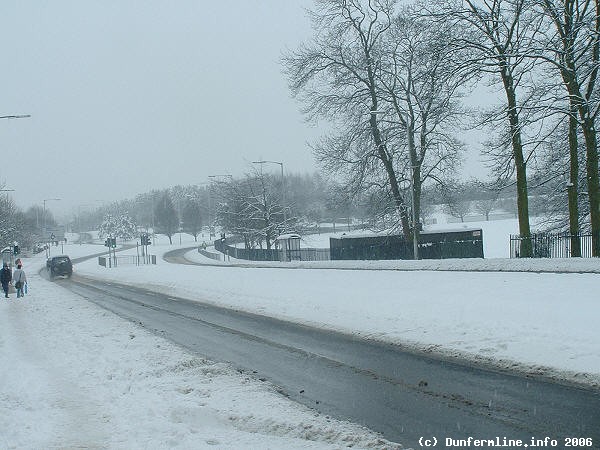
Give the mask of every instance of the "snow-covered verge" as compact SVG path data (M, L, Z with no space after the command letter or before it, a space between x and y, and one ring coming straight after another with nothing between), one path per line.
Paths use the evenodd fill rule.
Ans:
M385 270L408 271L454 271L477 272L522 272L545 273L595 273L600 274L600 260L596 258L571 258L517 259L503 258L483 259L479 258L463 259L421 260L386 260L372 261L366 260L360 261L356 260L322 261L261 262L249 261L221 256L221 261L208 260L196 251L190 251L185 257L191 261L206 264L245 267L249 266L271 268L341 269L356 270ZM212 248L207 249L213 253L220 253Z
M21 300L0 298L0 449L44 449L53 448L134 449L270 448L331 449L349 446L356 448L400 448L361 427L324 416L291 401L276 392L275 387L257 380L250 374L240 373L229 366L195 356L134 324L122 319L42 278L37 272L44 264L44 254L23 261L28 275L29 294ZM74 257L96 253L102 248L89 245L67 245L64 251Z
M600 274L586 273L471 272L468 265L488 260L328 262L329 269L315 268L320 263L300 263L283 265L288 268L310 267L314 270L290 270L274 267L267 268L216 266L206 257L206 266L186 266L169 264L159 259L161 255L181 245L171 245L163 238L151 250L159 255L158 266L122 266L117 269L105 269L92 260L77 266L78 273L150 288L160 292L356 335L365 338L395 343L409 350L485 364L498 368L567 381L600 388L600 331L595 323L600 311L597 296ZM462 271L418 270L404 271L402 264L444 264ZM490 260L489 264L516 263L533 270L540 260ZM581 259L587 271L599 261ZM190 259L203 260L196 250L187 254ZM190 247L191 242L182 242L181 247ZM394 266L395 270L380 270Z

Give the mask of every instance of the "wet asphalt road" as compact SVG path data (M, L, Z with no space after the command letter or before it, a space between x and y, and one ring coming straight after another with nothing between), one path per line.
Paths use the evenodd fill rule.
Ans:
M593 391L483 369L407 352L396 346L366 341L342 334L320 330L256 315L216 307L201 303L136 288L75 276L71 279L56 280L64 287L202 356L215 360L228 362L242 370L275 384L282 393L323 413L362 424L381 433L387 439L420 449L419 438L438 439L438 448L444 448L444 438L500 438L529 440L533 437L556 439L562 449L566 437L589 437L594 439L594 449L600 442L600 393Z

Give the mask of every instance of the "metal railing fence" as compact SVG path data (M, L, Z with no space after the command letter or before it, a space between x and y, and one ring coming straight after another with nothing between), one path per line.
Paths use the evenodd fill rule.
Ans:
M510 235L510 258L520 258L523 243L529 239L531 243L533 258L568 258L572 256L573 250L573 245L579 245L580 249L581 257L589 258L592 257L592 233L580 233L576 235L572 235L569 233L533 233L530 238L526 238L519 235Z
M156 255L147 255L143 256L139 255L118 255L109 257L107 256L102 256L98 257L99 265L106 267L117 267L120 265L156 265Z
M253 249L239 248L224 244L219 240L215 240L214 245L216 250L222 252L226 256L238 259L253 261L322 261L330 260L330 249L326 248L322 249L318 248L307 248L287 250L283 249Z

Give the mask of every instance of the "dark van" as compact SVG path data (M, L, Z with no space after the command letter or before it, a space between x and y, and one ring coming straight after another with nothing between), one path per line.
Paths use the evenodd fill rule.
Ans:
M69 257L65 255L61 255L48 258L46 265L47 271L51 279L57 276L64 276L71 277L73 270L72 263Z

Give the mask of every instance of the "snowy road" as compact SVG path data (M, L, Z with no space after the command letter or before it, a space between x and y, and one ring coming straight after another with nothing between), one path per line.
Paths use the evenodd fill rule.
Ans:
M600 415L600 397L597 393L464 366L399 351L397 347L371 343L354 338L250 314L237 312L131 287L74 277L73 281L59 280L61 285L179 344L194 352L215 360L227 361L247 371L253 371L277 385L290 397L325 413L353 420L383 433L387 438L415 446L419 436L478 437L505 436L528 439L532 436L568 437L574 432L600 440L596 420Z

